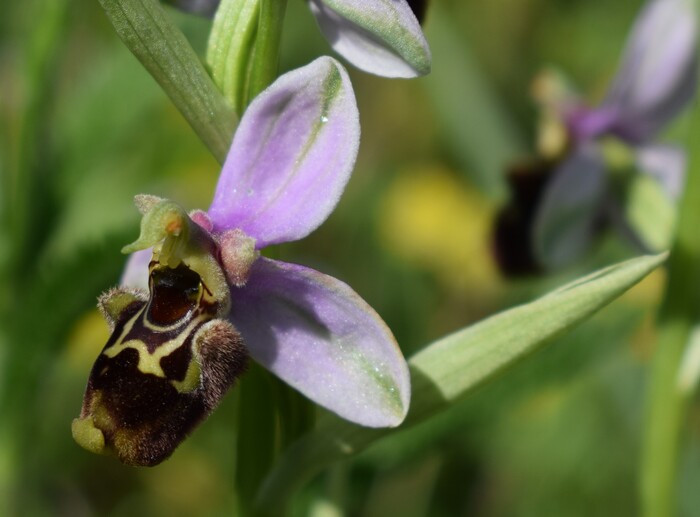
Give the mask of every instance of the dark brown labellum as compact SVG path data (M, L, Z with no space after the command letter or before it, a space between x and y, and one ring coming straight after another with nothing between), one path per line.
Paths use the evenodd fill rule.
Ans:
M536 214L546 186L551 177L556 165L545 160L534 160L517 164L510 169L507 176L508 184L510 188L510 198L497 215L495 223L493 241L495 257L500 269L504 275L514 277L541 273L541 266L535 258L532 241L533 226Z
M152 467L167 458L194 427L210 413L247 366L247 353L239 333L229 322L215 318L219 306L196 273L183 264L173 269L152 262L150 277L150 295L147 301L124 288L111 291L99 302L113 323L112 335L97 359L90 374L80 417L73 422L73 435L81 446L94 452L115 454L125 464Z

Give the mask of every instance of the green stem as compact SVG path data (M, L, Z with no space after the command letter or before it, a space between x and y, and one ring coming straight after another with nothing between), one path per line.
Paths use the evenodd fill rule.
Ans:
M270 374L254 363L242 380L240 387L240 402L238 420L238 429L235 484L239 502L239 515L253 515L254 509L252 503L260 484L276 459L278 452L277 438L276 403L274 380Z
M275 388L278 404L279 428L279 442L280 450L284 450L303 435L312 429L315 421L316 408L306 397L280 380L276 380Z
M258 507L253 503L263 481L279 457L279 453L312 428L314 423L315 407L302 395L255 363L242 380L240 388L240 402L238 418L238 431L235 484L239 502L239 514L248 516L268 515L265 510Z
M122 41L151 74L170 98L214 156L221 164L225 160L238 119L233 110L216 87L184 35L168 16L157 0L99 0L102 6Z
M648 517L666 517L674 514L676 503L676 483L680 440L688 394L678 387L678 373L692 327L700 320L700 240L697 233L700 226L700 148L694 144L700 140L700 103L696 102L693 113L693 122L690 143L687 147L690 151L687 181L680 206L677 232L669 260L667 289L659 318L659 337L654 356L648 395L648 404L641 477L641 492L644 515Z

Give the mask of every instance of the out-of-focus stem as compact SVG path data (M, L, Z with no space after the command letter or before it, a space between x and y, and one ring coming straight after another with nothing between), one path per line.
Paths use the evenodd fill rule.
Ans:
M61 47L60 42L63 36L67 1L34 1L33 6L36 16L22 58L24 77L23 108L19 118L19 136L14 164L4 163L7 168L2 187L6 198L3 204L8 225L8 234L12 249L8 267L9 278L21 285L25 275L32 271L37 252L51 220L49 195L51 190L50 161L47 136L50 132L48 108L53 100L52 90L54 84L52 80L56 64L56 55Z
M235 483L239 504L239 514L244 515L255 515L252 503L259 486L278 454L277 431L277 403L275 395L275 381L270 374L254 363L240 383L240 402L238 420L238 429Z
M679 447L688 394L679 387L678 378L682 358L692 330L700 318L700 148L697 144L700 140L700 103L695 101L690 143L687 147L690 153L686 184L680 207L677 231L669 260L667 289L659 318L659 336L654 355L649 388L641 478L641 490L643 513L646 517L667 517L674 514L676 503L676 484L678 465Z

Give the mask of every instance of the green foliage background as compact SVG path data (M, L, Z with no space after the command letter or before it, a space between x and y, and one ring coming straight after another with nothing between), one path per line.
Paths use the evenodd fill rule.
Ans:
M231 515L236 499L233 482L236 448L237 391L162 465L153 469L133 469L83 451L71 440L70 421L77 415L90 366L107 338L107 329L94 308L98 293L117 283L125 259L118 250L136 237L138 218L131 199L140 192L171 198L190 208L207 208L220 168L156 84L118 40L96 1L31 0L4 4L0 27L0 162L2 176L0 246L0 509L1 515ZM538 114L530 97L532 77L546 65L560 68L592 103L600 99L617 63L626 34L642 2L638 0L434 0L424 28L433 52L433 75L412 81L390 81L350 70L360 109L363 134L358 165L345 197L327 223L309 238L277 249L287 260L311 266L347 281L387 320L407 356L445 334L535 296L595 268L631 256L633 251L609 238L586 261L554 277L514 281L499 277L490 255L489 227L506 194L504 175L508 163L533 153ZM636 515L637 482L646 374L654 339L653 317L661 295L663 272L656 273L593 319L445 413L405 432L399 431L357 457L325 471L294 498L293 515L512 516ZM303 1L291 1L282 46L281 69L293 69L329 51ZM692 405L682 456L681 515L695 515L700 504L700 411ZM203 53L210 22L171 12L199 53ZM682 120L669 134L683 134Z

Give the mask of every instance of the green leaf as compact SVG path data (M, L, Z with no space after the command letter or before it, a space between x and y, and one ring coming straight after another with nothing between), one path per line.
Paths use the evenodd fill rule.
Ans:
M404 428L429 418L475 390L527 356L589 317L633 286L665 261L667 254L640 257L608 267L570 283L530 303L510 309L434 342L413 356L409 361L412 379L412 402ZM258 504L270 509L283 504L303 482L333 462L359 452L377 440L391 433L391 430L363 428L328 414L321 419L313 432L306 435L289 448L269 475L258 496Z
M224 163L237 122L237 117L208 75L198 57L179 28L172 22L157 0L99 0L122 41L152 75L219 162Z

